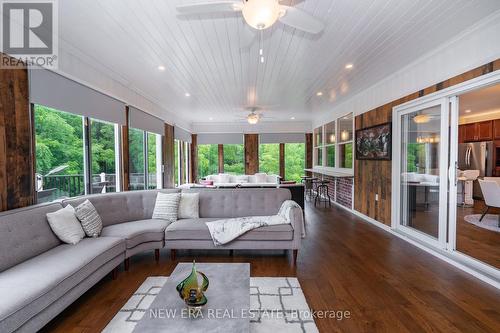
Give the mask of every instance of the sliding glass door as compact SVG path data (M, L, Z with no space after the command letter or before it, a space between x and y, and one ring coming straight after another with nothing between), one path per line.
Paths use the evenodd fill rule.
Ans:
M396 202L394 207L397 215L394 224L396 229L408 235L441 248L446 248L446 233L448 213L448 162L449 110L447 98L430 102L398 111L394 113L395 171L395 183L393 188Z

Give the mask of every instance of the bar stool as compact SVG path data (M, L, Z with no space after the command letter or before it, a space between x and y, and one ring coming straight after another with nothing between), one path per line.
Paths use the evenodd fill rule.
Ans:
M330 200L328 185L331 182L328 180L321 180L317 182L316 190L316 194L315 198L314 203L315 207L318 201L320 205L322 201L323 202L325 202L325 208L328 201L329 207L331 207L331 198Z
M306 178L305 179L305 195L306 199L308 196L310 200L312 200L314 188L314 182L318 179L314 177L308 177Z

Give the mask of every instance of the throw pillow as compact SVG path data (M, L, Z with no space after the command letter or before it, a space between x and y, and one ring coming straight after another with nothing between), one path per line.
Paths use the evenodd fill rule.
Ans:
M250 182L249 181L249 177L246 175L238 175L240 176L236 176L236 182L241 184L246 183Z
M55 212L49 213L46 214L48 222L52 230L57 237L62 241L69 244L76 244L85 237L85 233L80 223L76 217L74 208L70 205L67 206Z
M179 205L178 218L181 219L192 219L199 218L199 193L182 193Z
M155 219L162 219L166 220L170 222L175 222L178 217L178 211L181 194L179 193L164 193L158 192L156 200L152 218Z
M82 227L88 237L98 237L102 231L103 225L102 221L97 211L92 203L87 199L87 200L75 208L75 213L76 217L80 220Z
M266 183L267 181L267 174L265 173L257 173L255 174L256 182L257 183Z
M229 183L230 181L230 176L231 175L227 174L220 173L218 176L218 182L221 183Z

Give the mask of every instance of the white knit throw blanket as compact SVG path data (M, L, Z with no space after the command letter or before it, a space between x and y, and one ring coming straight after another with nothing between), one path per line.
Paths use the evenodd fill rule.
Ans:
M292 208L298 208L302 215L302 209L295 201L287 200L283 202L277 215L269 216L257 216L223 219L210 222L205 222L208 227L215 246L223 245L228 243L249 231L260 227L283 224L290 224L290 214ZM302 219L302 237L305 238L305 229Z

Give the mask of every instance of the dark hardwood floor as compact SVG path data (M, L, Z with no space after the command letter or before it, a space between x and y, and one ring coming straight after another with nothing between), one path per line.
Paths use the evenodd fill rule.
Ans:
M129 272L124 272L122 266L116 280L106 277L50 323L43 331L49 332L100 332L131 295L148 276L169 275L176 263L195 259L199 262L251 262L251 276L297 276L310 306L316 310L349 310L352 318L339 321L332 319L316 319L320 332L500 332L500 291L384 231L337 207L316 209L308 207L306 211L307 236L299 253L296 267L290 266L290 256L284 256L282 251L268 253L235 251L234 257L229 257L228 251L178 251L177 260L172 262L167 251L162 250L160 262L155 264L153 252L132 257Z

